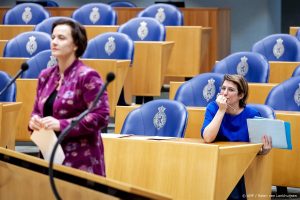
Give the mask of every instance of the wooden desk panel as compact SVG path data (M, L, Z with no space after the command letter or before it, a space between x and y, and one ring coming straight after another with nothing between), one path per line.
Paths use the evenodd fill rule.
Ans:
M272 167L272 185L280 186L295 187L300 187L300 174L299 170L300 166L300 156L299 158L300 150L300 127L299 123L300 119L300 112L275 111L277 118L291 123L292 150L274 149L272 151L273 160L271 166L268 170ZM200 138L200 130L202 126L204 120L205 112L205 108L201 107L187 107L189 114L189 119L185 135L185 138ZM136 107L116 107L115 133L120 133L123 123L129 111ZM248 180L251 182L256 182L256 180Z
M278 84L272 83L249 83L249 94L248 98L247 103L260 104L264 104L267 97L272 88L276 86ZM170 82L169 99L173 100L178 89L183 83L184 82L172 82L172 81Z
M34 25L0 25L0 40L9 40L21 33L31 31L33 31L34 27Z
M272 184L278 186L296 187L299 188L300 186L300 170L299 172L300 164L300 133L300 112L278 111L276 111L276 116L277 118L291 123L291 130L292 150L274 149L272 150L273 156L273 175Z
M135 52L132 67L130 68L128 77L127 81L129 81L131 86L131 91L133 95L140 96L160 96L161 87L162 87L165 75L170 57L174 42L135 42ZM125 84L125 90L129 86Z
M0 40L0 56L3 56L4 49L7 42L7 40Z
M292 36L296 36L297 30L298 32L299 27L290 27L289 30L289 34L294 35Z
M9 103L0 103L0 126L1 124L0 133L0 146L4 148L9 148L7 149L15 150L15 146L16 128L16 121L21 115L21 114L20 110L22 106L22 102L13 102Z
M0 185L0 199L5 199L46 200L53 200L54 196L50 186L48 174L48 162L32 156L2 148L0 148ZM167 196L155 192L107 178L76 169L60 165L54 165L54 170L55 182L58 191L62 199L91 200L110 200L123 199L125 196L134 199L148 199L165 200L172 199Z
M166 26L166 41L174 41L175 43L171 55L170 60L166 74L166 76L179 77L193 77L201 73L210 71L210 67L208 67L208 60L207 60L209 53L209 44L210 38L211 28L207 28L199 26Z
M270 72L269 83L280 83L290 78L291 77L293 72L300 63L300 62L279 62L271 61L269 62L270 66Z
M195 140L179 139L166 141L140 140L141 137L135 138L107 138L105 134L102 134L105 148L105 159L107 170L107 177L161 193L169 195L174 199L226 199L238 181L256 157L256 155L261 145L257 144L233 143L222 143L204 144L202 140ZM264 180L264 183L259 191L251 184L247 184L247 190L251 191L257 194L263 190L268 197L271 191L270 171L266 171L261 177L255 177L255 178ZM265 162L260 165L253 165L250 170L250 174L255 175L251 170L260 171L263 166L264 168ZM226 178L222 177L226 173ZM260 159L265 159L265 156Z
M1 71L5 71L7 73L11 76L14 77L18 72L21 68L22 63L26 62L29 59L27 58L14 58L0 57L0 69Z

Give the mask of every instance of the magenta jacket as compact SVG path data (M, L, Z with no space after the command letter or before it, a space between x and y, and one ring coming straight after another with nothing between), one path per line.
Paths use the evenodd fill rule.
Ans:
M105 176L104 149L100 129L107 126L109 118L109 106L107 92L104 93L94 110L81 120L79 124L72 129L62 142L62 147L66 156L63 164L75 168L83 170L88 172ZM71 119L77 116L85 110L93 101L103 84L103 83L98 73L94 70L86 66L80 60L75 60L73 64L64 71L64 79L60 89L57 94L56 98L53 105L53 117L60 121L61 130L65 129L70 123ZM60 77L58 65L41 71L38 82L37 94L32 115L38 115L43 118L44 104L50 95L57 87Z

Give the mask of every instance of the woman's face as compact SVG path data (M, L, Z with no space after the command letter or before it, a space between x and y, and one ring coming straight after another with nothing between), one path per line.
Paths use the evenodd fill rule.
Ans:
M234 83L230 81L225 80L221 88L221 90L220 94L227 98L227 104L234 105L239 103L240 99L244 98L243 97L243 94L240 94L239 96L238 92L237 85Z
M71 33L71 27L67 25L63 24L62 25L58 25L53 29L51 45L52 55L57 58L59 59L62 58L68 58L71 56L75 56L75 52L77 48L74 43L73 40Z

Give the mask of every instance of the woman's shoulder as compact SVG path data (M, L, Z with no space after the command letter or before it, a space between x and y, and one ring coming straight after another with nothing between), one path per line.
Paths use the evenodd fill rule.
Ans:
M49 67L42 70L39 75L39 78L44 78L48 77L52 74L57 71L57 66L52 66L54 67Z

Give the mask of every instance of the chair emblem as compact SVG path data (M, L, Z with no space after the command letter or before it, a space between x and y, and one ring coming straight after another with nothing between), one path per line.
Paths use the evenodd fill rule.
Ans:
M22 14L22 20L27 24L32 19L32 15L31 8L30 7L26 7L24 10L24 12Z
M164 127L165 123L166 125L167 117L164 111L166 110L166 108L162 106L161 105L158 109L158 111L155 115L153 119L153 123L157 130L159 130Z
M240 58L241 60L242 61L238 63L237 68L237 74L244 76L247 74L249 67L248 63L247 62L248 58L245 56L244 56Z
M29 40L26 45L26 49L29 54L32 55L37 49L37 45L36 38L34 36L30 36L29 39Z
M285 49L283 44L283 40L280 38L276 40L276 43L273 48L273 52L274 56L278 59L284 54Z
M100 20L100 15L99 8L95 7L91 9L93 10L92 11L89 16L90 21L94 24L98 21Z
M49 60L47 64L47 69L49 67L53 67L57 65L57 59L53 56L51 55Z
M214 97L216 92L215 81L212 77L210 80L209 78L207 85L206 84L203 90L203 95L204 99L208 102Z
M164 12L164 8L158 8L156 15L155 14L155 19L159 21L161 23L163 23L166 17L165 13Z
M300 84L299 82L299 86L297 90L295 91L294 96L294 100L297 105L300 106Z
M140 24L140 25L137 31L138 37L142 40L147 37L149 31L148 30L147 23L144 21L143 20Z
M105 51L108 55L109 56L115 51L116 47L115 38L113 37L109 37L107 42L105 44Z

